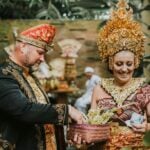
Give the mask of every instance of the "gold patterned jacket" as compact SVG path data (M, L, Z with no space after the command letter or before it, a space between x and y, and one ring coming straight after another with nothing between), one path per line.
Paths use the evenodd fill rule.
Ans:
M67 123L68 115L68 107L62 104L54 105L50 104L48 99L45 93L41 87L38 81L28 72L10 60L2 66L0 66L0 141L2 147L9 147L13 148L17 150L43 150L47 149L46 142L47 140L45 135L47 130L48 126L44 126L44 124L49 124L49 123L57 125L62 125Z

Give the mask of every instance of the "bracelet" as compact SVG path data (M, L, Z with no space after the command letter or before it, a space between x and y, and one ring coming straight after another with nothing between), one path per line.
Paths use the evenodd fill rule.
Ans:
M87 116L82 112L81 111L82 116L84 119L87 124L89 120Z

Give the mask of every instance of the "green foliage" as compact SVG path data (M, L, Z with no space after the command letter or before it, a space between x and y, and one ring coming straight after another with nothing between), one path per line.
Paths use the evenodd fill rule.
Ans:
M125 147L121 148L121 150L132 150L132 148L130 147Z
M46 9L47 11L47 5L49 1L50 0L1 0L0 3L0 19L35 19L37 14L40 9Z
M6 60L8 58L8 54L3 50L0 50L0 64L3 64Z
M28 0L29 2L29 8L32 8L34 6L39 6L40 7L43 3L43 1L41 0Z
M74 1L72 0L0 0L0 19L68 19L72 20L77 19L87 19L85 20L96 19L107 20L106 17L108 17L108 12L110 8L114 7L114 4L118 1L116 0L107 1L103 0L99 2L97 1L86 0L86 2L83 0ZM139 4L143 5L143 0L136 0L136 2L129 0L129 4L133 9L134 14L140 19L141 19L141 12L144 11L149 11L150 6L149 4L143 7L139 8ZM99 28L105 24L105 21L99 25ZM142 22L146 27L150 27L148 25Z
M144 138L143 137L143 142L145 146L150 146L150 131L148 131L147 133L146 131Z

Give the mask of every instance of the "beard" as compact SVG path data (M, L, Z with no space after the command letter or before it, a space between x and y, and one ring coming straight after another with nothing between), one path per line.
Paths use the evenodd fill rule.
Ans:
M38 71L39 67L40 64L38 63L33 64L35 65L30 66L33 72L34 71Z

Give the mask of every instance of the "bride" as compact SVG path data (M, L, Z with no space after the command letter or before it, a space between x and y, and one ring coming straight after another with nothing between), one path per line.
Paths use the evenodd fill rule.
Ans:
M119 150L124 147L129 147L133 150L145 150L150 148L144 146L142 142L145 131L150 130L150 125L147 121L147 119L150 115L150 85L147 85L144 78L133 78L134 71L138 67L141 60L144 54L144 36L141 30L140 25L132 20L132 10L130 9L127 10L127 5L124 0L120 0L117 6L119 8L112 13L111 19L107 22L106 26L99 32L98 41L98 46L100 54L101 59L108 61L109 70L113 73L113 78L102 79L101 85L97 85L94 89L92 98L91 109L95 109L99 108L107 111L115 107L117 110L114 115L111 119L111 134L109 140L102 144L95 144L94 148L90 147L90 150L94 149L99 150L105 149L106 150Z

